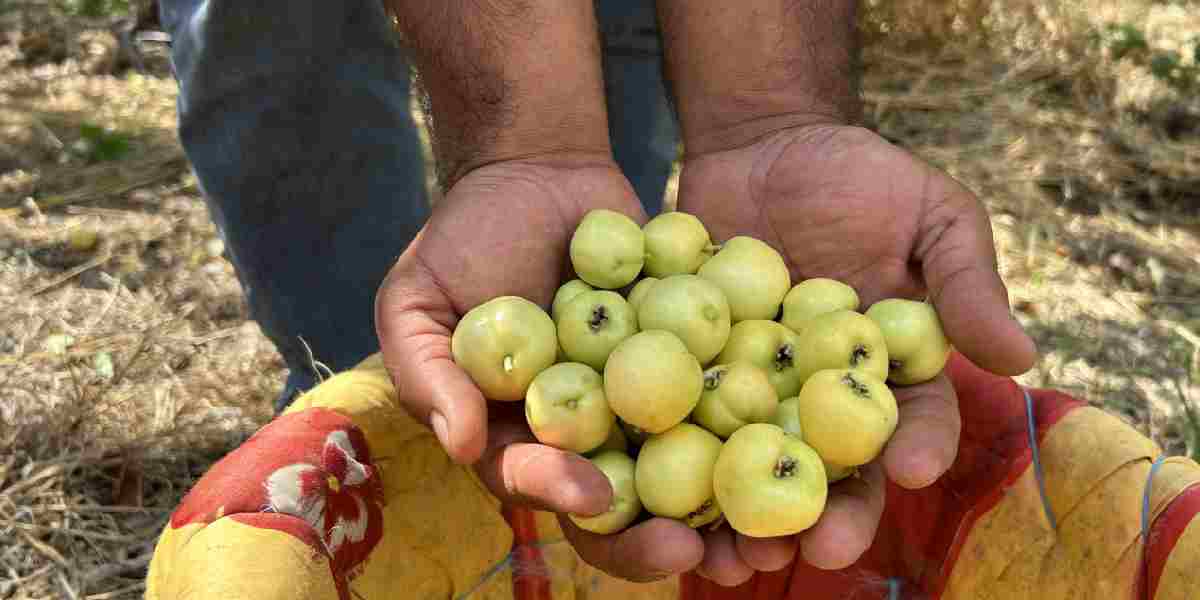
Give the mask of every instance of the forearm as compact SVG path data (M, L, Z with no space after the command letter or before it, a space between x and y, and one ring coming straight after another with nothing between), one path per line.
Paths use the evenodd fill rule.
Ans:
M857 0L747 0L729 3L696 2L692 0L658 0L667 60L666 72L675 95L687 153L704 152L739 146L786 126L822 121L855 122L861 111L858 79Z
M420 84L431 110L433 143L442 185L449 186L477 166L503 160L536 157L552 160L610 156L596 24L591 0L385 0L418 71Z

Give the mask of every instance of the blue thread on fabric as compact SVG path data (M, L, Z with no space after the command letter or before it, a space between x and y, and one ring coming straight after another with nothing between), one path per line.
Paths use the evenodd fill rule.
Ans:
M1169 455L1163 453L1153 463L1148 473L1143 492L1141 515L1141 535L1143 543L1142 550L1142 558L1143 578L1148 570L1149 563L1148 560L1150 517L1150 499L1153 479L1157 471ZM1149 594L1149 586L1144 588Z
M490 580L512 564L513 552L510 553L487 569L473 587L457 597L456 600L465 600L484 587Z
M1036 427L1033 409L1033 399L1028 389L1021 387L1025 399L1027 418L1027 426L1029 442L1032 454L1032 461L1034 466L1037 483L1045 514L1053 530L1057 531L1057 522L1046 493L1043 469L1042 468L1036 434Z
M900 600L901 583L901 579L897 577L892 577L888 579L888 600Z
M1156 472L1168 456L1166 454L1162 454L1154 461L1148 474L1143 493L1143 500L1141 514L1141 530L1144 545L1148 542L1148 537L1150 525L1150 501L1152 482Z

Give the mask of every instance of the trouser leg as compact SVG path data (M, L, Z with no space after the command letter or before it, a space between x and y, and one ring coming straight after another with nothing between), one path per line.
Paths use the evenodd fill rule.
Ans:
M375 292L388 270L428 217L423 153L409 107L409 70L379 0L310 1L159 0L163 26L172 34L172 63L180 88L178 104L180 140L196 172L211 213L225 240L249 302L250 312L284 357L290 372L280 404L317 381L305 342L316 359L338 372L379 349L373 321Z
M324 3L243 3L230 0L160 0L163 25L173 35L172 62L180 85L179 124L181 141L195 169L213 218L222 233L246 293L252 314L285 358L290 376L276 409L317 381L308 352L335 371L345 369L378 349L373 318L374 293L385 274L428 217L423 156L409 108L409 69L377 0ZM661 52L651 0L605 0L597 6L604 42L605 85L615 157L651 216L659 211L679 137L660 76Z
M661 210L664 193L677 152L679 132L662 77L662 50L654 0L599 0L596 4L603 45L604 74L609 116L609 129L616 161L632 184L649 215L653 216Z

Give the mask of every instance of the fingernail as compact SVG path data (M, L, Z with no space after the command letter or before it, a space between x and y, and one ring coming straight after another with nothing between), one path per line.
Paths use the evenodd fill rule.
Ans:
M444 449L449 451L450 447L450 439L448 422L444 416L436 410L431 412L430 417L431 426Z

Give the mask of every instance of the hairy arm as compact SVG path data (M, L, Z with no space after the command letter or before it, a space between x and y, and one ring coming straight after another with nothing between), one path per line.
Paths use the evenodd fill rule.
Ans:
M600 51L592 0L384 0L412 57L432 120L433 143L442 185L448 187L474 168L502 160L536 158L559 161L608 159L610 154L600 61Z
M857 0L746 0L739 2L713 3L690 0L659 0L659 12L664 34L667 76L673 89L687 151L701 153L741 146L782 127L825 121L851 123L858 119L861 111L858 76Z

